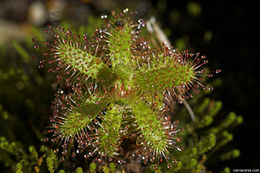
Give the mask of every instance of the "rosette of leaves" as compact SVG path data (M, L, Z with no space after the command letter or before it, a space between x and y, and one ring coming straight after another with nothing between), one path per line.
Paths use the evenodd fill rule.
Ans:
M199 88L208 89L201 81L206 77L211 75L206 72L204 65L208 62L204 56L186 51L181 52L165 46L163 51L154 50L145 39L140 36L141 29L145 26L145 22L141 19L135 22L134 17L136 12L129 12L128 9L118 13L113 11L109 18L105 15L101 17L104 21L103 25L97 29L93 38L88 38L86 33L82 36L60 27L53 29L50 25L46 31L50 37L47 43L32 39L36 43L34 47L42 50L44 56L40 61L39 68L46 67L58 77L53 86L57 93L52 105L53 114L50 118L50 125L48 129L48 137L44 141L50 141L56 144L56 150L62 153L61 161L70 152L72 157L83 156L87 159L90 158L100 165L110 162L116 162L120 164L126 163L126 158L130 156L139 162L145 164L153 163L157 164L165 159L169 166L177 161L169 154L171 150L180 151L184 150L176 144L181 140L178 136L177 121L172 122L168 113L168 107L164 102L165 98L172 103L179 102L192 97L193 93L199 94Z

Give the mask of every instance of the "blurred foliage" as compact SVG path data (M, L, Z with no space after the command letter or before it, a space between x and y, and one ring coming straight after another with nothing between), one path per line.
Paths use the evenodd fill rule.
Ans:
M41 140L44 137L42 132L48 124L48 119L50 112L50 105L54 94L50 85L53 80L53 76L45 71L36 68L38 62L31 61L31 56L42 54L33 49L31 38L35 37L39 40L44 40L45 36L42 30L35 27L31 27L30 32L23 41L14 41L10 44L0 45L0 142L0 172L15 172L19 173L24 172L28 173L33 172L67 172L71 171L79 173L86 171L95 172L101 169L93 163L87 162L80 162L76 164L67 158L67 162L59 162L59 157L51 148L51 146L44 146ZM146 172L178 172L182 173L189 172L211 172L207 167L213 168L216 163L223 162L230 159L238 157L240 153L238 149L233 149L228 143L233 140L233 129L244 121L242 117L233 112L226 114L221 112L222 105L221 101L215 101L208 98L210 93L205 92L188 101L196 116L196 120L192 122L186 109L183 105L173 105L172 110L172 119L180 121L180 126L185 130L179 134L183 138L182 142L184 151L172 153L172 157L176 159L177 163L171 169L167 168L167 164L162 164L157 169L151 165L146 167ZM63 20L60 22L63 27L69 28L78 33L87 33L91 36L94 32L101 22L100 18L89 14L86 24L80 25L76 22L69 20ZM174 46L181 50L190 46L188 35L180 35L174 39ZM198 17L202 12L202 8L198 3L190 1L187 5L187 10L191 16ZM178 26L182 17L181 12L176 9L172 9L169 16L172 26ZM158 16L167 8L166 0L162 0L157 3L156 9L151 10L151 14ZM117 167L112 163L102 168L103 172L115 172L116 169L123 170L131 170L131 168ZM204 33L203 38L204 42L210 42L214 34L209 30ZM221 168L223 173L227 173L231 170L227 167ZM177 36L168 29L168 36ZM216 80L212 84L216 86L222 81Z

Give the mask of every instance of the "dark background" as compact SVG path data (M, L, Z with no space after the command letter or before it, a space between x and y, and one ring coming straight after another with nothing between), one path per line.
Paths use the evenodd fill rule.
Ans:
M230 168L260 168L260 149L259 145L260 133L259 123L260 125L259 103L260 89L258 80L259 70L259 61L257 61L260 56L259 42L260 20L260 16L258 12L257 5L251 1L245 1L240 3L236 1L209 1L197 2L202 6L201 16L196 18L190 17L185 13L186 9L186 2L173 1L172 5L168 5L166 10L163 15L161 23L166 26L170 26L167 17L172 8L178 9L183 15L183 24L177 27L172 27L172 34L170 38L173 39L185 33L189 35L190 43L197 49L205 53L211 62L212 69L221 67L222 71L221 77L224 83L219 87L215 89L215 98L222 101L224 106L223 109L226 111L233 111L244 116L244 122L234 133L234 145L238 147L241 151L241 156L237 159L230 161ZM203 43L202 36L206 29L212 31L212 40L206 44ZM189 27L184 25L189 20Z

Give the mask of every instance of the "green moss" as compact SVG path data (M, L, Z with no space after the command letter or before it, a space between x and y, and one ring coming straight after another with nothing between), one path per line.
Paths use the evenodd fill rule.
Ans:
M46 162L48 169L50 172L51 173L55 173L53 172L57 169L58 163L57 156L55 154L52 150L49 150L47 154Z
M110 168L111 172L111 173L115 173L116 171L116 167L114 163L109 163Z
M21 163L17 163L16 166L16 173L23 173L22 168L23 167Z
M187 165L186 165L185 169L190 169L194 168L197 163L197 160L195 159L191 159Z
M24 62L29 63L31 58L27 51L17 42L15 41L13 41L13 46L18 53L20 54L24 61Z
M76 169L76 173L83 173L83 171L81 167L79 167Z
M96 171L96 164L95 163L91 163L90 166L90 171L91 173L95 173Z
M202 154L206 152L216 145L216 136L214 134L210 134L207 136L199 142L197 148L199 153Z
M230 160L230 159L239 157L240 153L241 152L237 149L233 149L233 150L227 152L221 155L220 157L222 161L226 160Z
M225 168L220 172L223 173L230 173L230 168L227 167Z

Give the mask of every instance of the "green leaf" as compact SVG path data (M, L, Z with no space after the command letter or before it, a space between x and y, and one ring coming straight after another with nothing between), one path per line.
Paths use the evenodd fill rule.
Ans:
M112 157L117 154L118 148L118 147L120 144L120 140L121 136L120 132L122 117L123 116L122 107L118 105L115 105L111 104L103 117L102 123L98 139L99 143L98 148L101 153L102 156Z

